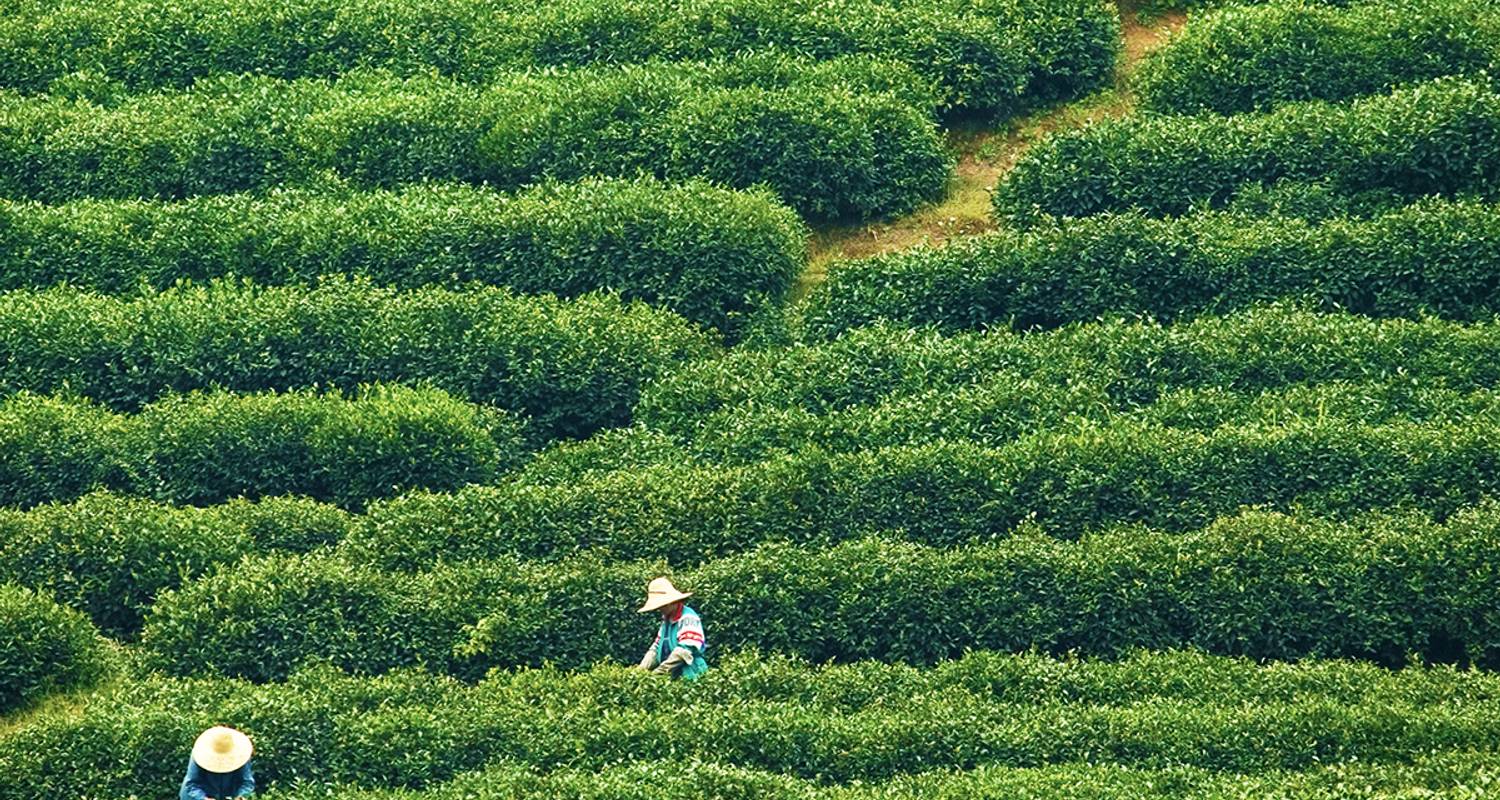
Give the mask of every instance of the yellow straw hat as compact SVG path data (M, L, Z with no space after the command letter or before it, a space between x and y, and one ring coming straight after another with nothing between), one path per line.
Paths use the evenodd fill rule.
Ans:
M680 592L665 576L653 580L649 583L646 603L637 611L643 613L659 609L670 604L689 598L693 594Z
M244 733L228 727L218 726L204 731L197 739L192 750L192 757L199 767L211 772L224 773L234 772L250 760L253 748L250 740Z

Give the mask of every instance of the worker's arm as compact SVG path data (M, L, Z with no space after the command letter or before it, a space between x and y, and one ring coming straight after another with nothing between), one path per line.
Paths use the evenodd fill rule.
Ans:
M672 674L681 667L690 666L701 653L695 652L696 648L677 646L672 652L668 658L655 667L654 672L658 674Z
M243 768L243 773L241 783L235 794L235 798L250 797L255 791L255 781L252 768L251 763L247 762Z
M207 800L206 793L201 784L201 770L190 757L186 774L180 787L179 800Z

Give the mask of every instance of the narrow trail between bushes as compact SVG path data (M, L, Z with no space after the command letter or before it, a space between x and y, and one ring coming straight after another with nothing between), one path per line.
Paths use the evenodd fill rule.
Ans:
M1079 129L1097 120L1125 116L1133 111L1136 101L1129 84L1141 59L1186 22L1184 12L1169 12L1142 24L1138 15L1139 0L1117 0L1125 44L1112 86L1071 102L1059 104L1003 123L1001 127L963 122L947 130L948 145L958 159L946 198L899 219L876 223L815 228L811 239L809 262L791 292L791 302L797 303L826 278L829 264L837 260L877 255L979 234L996 228L990 214L990 194L999 179L1010 170L1029 147L1053 132Z

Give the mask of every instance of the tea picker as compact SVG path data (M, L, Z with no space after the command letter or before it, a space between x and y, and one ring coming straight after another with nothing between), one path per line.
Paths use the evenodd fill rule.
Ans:
M641 660L639 668L655 673L677 677L691 681L707 672L708 665L703 655L706 645L703 623L697 612L686 606L685 601L692 594L680 592L667 577L659 577L649 583L646 602L637 610L641 613L660 611L661 621L656 638Z
M251 765L252 745L246 734L232 728L217 726L204 731L196 740L191 753L186 773L179 792L179 800L231 800L252 795L255 790L255 782Z

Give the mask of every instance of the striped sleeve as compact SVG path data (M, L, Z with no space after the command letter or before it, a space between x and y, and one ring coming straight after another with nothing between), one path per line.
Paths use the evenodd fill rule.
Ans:
M677 635L677 641L679 645L693 647L702 650L706 645L706 639L701 618L695 615L683 615Z

